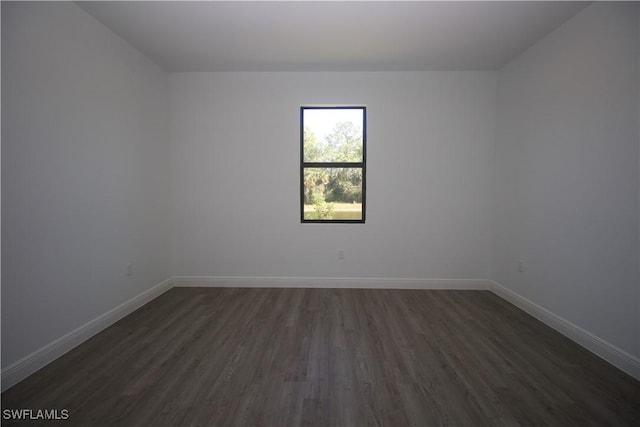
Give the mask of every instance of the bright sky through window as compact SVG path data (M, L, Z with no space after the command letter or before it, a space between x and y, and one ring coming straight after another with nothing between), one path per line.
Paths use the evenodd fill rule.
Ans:
M317 138L323 140L332 133L337 123L344 122L349 122L359 124L363 122L363 109L306 109L304 112L304 122L314 133Z

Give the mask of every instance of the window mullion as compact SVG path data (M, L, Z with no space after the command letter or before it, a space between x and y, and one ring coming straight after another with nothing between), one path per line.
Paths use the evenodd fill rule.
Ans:
M364 162L303 162L302 165L305 168L364 168Z

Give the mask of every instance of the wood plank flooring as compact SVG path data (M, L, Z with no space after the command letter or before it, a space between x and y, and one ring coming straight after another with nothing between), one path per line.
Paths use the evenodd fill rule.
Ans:
M174 288L2 394L2 409L66 409L70 419L55 425L94 426L570 426L640 426L640 383L488 291L321 289ZM3 420L3 425L19 425L14 421ZM21 425L39 425L32 420Z

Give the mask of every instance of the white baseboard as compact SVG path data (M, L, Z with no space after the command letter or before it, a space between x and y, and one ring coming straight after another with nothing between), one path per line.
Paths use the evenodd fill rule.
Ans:
M28 355L2 370L1 375L1 390L3 391L16 384L77 346L106 328L162 294L171 288L171 279L168 279L142 293L111 310Z
M176 276L171 279L173 287L270 287L293 288L354 288L377 289L438 289L461 290L487 290L490 282L485 279L430 279L408 278L384 278L322 277L262 276Z
M572 340L613 365L640 381L640 359L629 353L598 337L578 326L540 306L515 292L493 281L489 281L489 290L498 296L513 304L529 314Z

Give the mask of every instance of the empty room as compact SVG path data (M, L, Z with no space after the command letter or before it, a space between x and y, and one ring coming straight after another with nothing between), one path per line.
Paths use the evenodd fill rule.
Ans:
M640 426L640 2L227 1L1 2L1 369L2 425L163 426Z

